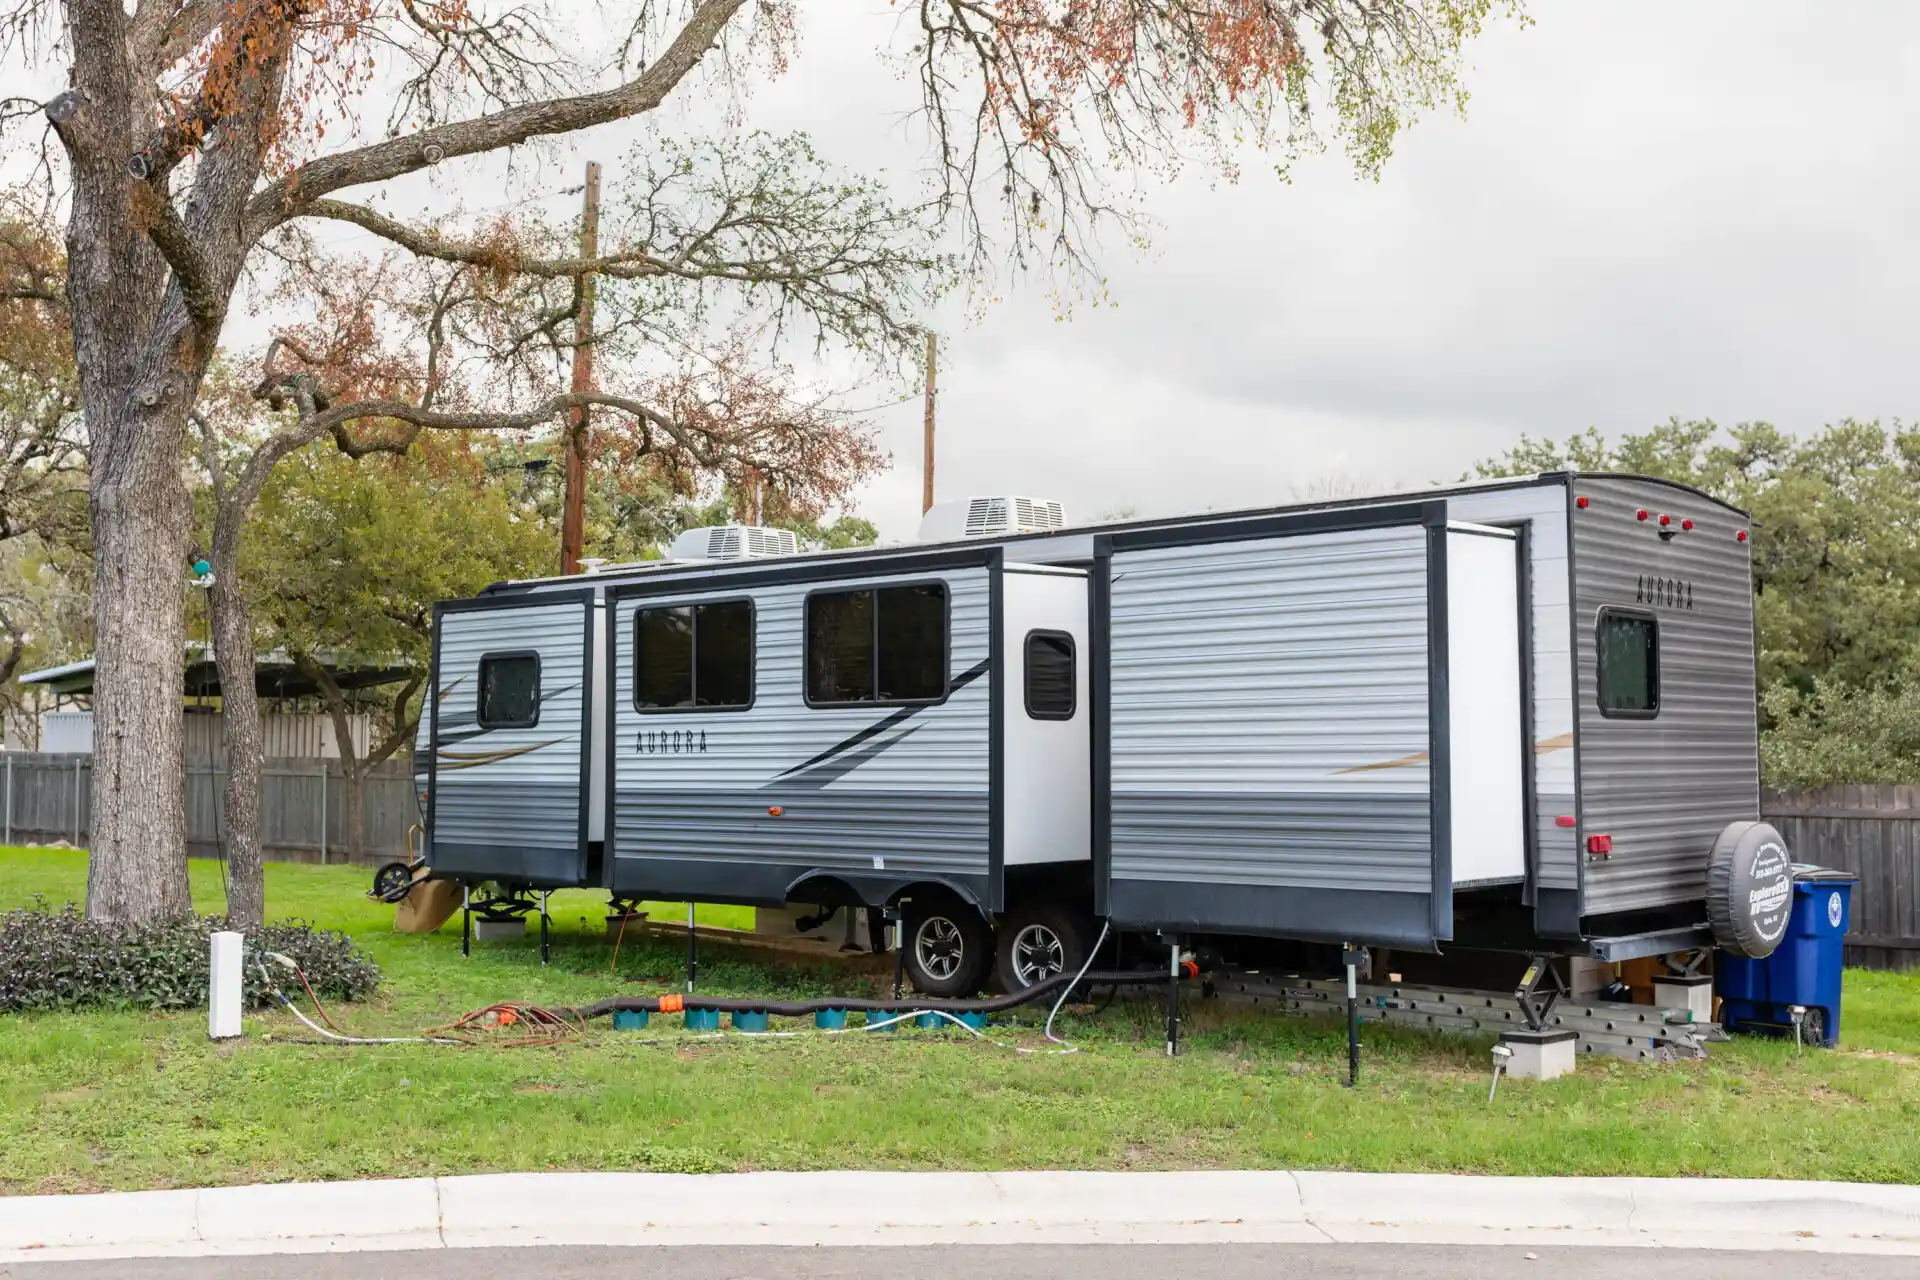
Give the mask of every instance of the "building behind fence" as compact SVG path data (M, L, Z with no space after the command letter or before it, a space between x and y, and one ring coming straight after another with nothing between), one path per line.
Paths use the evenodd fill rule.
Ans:
M1859 876L1847 949L1848 964L1887 970L1920 966L1920 787L1866 786L1829 788L1812 793L1764 795L1763 814L1780 829L1797 860L1845 870ZM279 758L266 761L261 805L264 852L269 860L324 863L347 861L346 788L339 759ZM4 752L4 844L87 844L91 803L91 755ZM374 767L364 785L366 861L376 863L406 856L408 831L419 819L409 760L390 760ZM189 848L195 856L219 856L223 765L189 766L186 784Z
M289 862L324 863L347 861L346 787L340 759L274 758L265 761L261 802L262 839L266 859ZM4 844L87 844L90 836L92 755L0 751L4 761ZM362 787L367 862L376 863L406 857L408 829L419 820L408 760L390 760L374 766ZM188 841L192 856L218 857L223 845L221 800L227 771L217 758L206 764L192 763L186 770Z

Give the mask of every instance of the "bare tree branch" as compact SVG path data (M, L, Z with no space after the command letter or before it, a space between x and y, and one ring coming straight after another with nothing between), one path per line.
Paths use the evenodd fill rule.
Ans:
M309 202L344 188L389 179L452 158L513 146L533 138L574 131L647 112L659 106L709 50L745 0L701 0L661 57L633 80L607 91L510 107L472 120L431 127L415 134L311 161L256 195L246 211L250 242Z

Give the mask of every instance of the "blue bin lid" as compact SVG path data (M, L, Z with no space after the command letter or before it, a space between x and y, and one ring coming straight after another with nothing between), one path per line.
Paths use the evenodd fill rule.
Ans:
M1792 867L1795 883L1839 883L1858 884L1858 877L1855 873L1811 864L1796 864Z

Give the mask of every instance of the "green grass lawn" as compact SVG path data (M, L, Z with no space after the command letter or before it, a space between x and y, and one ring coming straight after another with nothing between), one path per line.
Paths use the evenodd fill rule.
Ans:
M1848 974L1844 1049L1796 1055L1789 1044L1744 1039L1714 1048L1711 1061L1647 1067L1583 1058L1577 1075L1544 1085L1507 1081L1487 1104L1487 1043L1367 1026L1361 1088L1344 1089L1344 1026L1190 1004L1184 1054L1165 1058L1157 1008L1119 1003L1102 1015L1063 1014L1061 1029L1084 1050L1070 1057L1020 1054L952 1032L699 1038L660 1018L645 1032L614 1032L602 1022L583 1040L550 1048L347 1047L317 1042L282 1010L250 1018L246 1040L210 1045L201 1011L159 1015L125 1012L0 1017L0 1191L23 1193L540 1169L736 1170L857 1167L909 1169L1286 1167L1545 1174L1706 1175L1920 1182L1920 975ZM374 1001L333 1010L342 1028L363 1034L409 1034L501 999L563 1004L671 989L681 980L682 945L628 937L612 976L600 895L556 894L556 962L542 970L533 941L477 945L470 961L459 956L457 921L431 937L393 934L392 909L365 900L363 869L271 866L269 910L349 931L383 967L387 979ZM709 946L701 986L715 993L815 995L868 989L874 978L732 958ZM69 850L0 851L0 907L81 896L85 857ZM1034 1015L995 1024L995 1037L1027 1047L1046 1047ZM206 911L220 906L217 865L195 864L196 899Z

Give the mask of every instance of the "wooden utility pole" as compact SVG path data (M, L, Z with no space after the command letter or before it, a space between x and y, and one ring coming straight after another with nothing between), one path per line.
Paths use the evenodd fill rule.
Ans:
M937 335L930 329L926 336L926 376L924 422L923 514L934 504L935 452L935 387L937 352Z
M571 411L565 442L561 570L563 574L578 574L584 546L584 512L589 415L588 407L582 404ZM572 393L585 394L592 389L592 338L596 276L591 270L579 278L572 372ZM600 192L601 166L596 162L587 163L579 253L582 260L596 259Z

